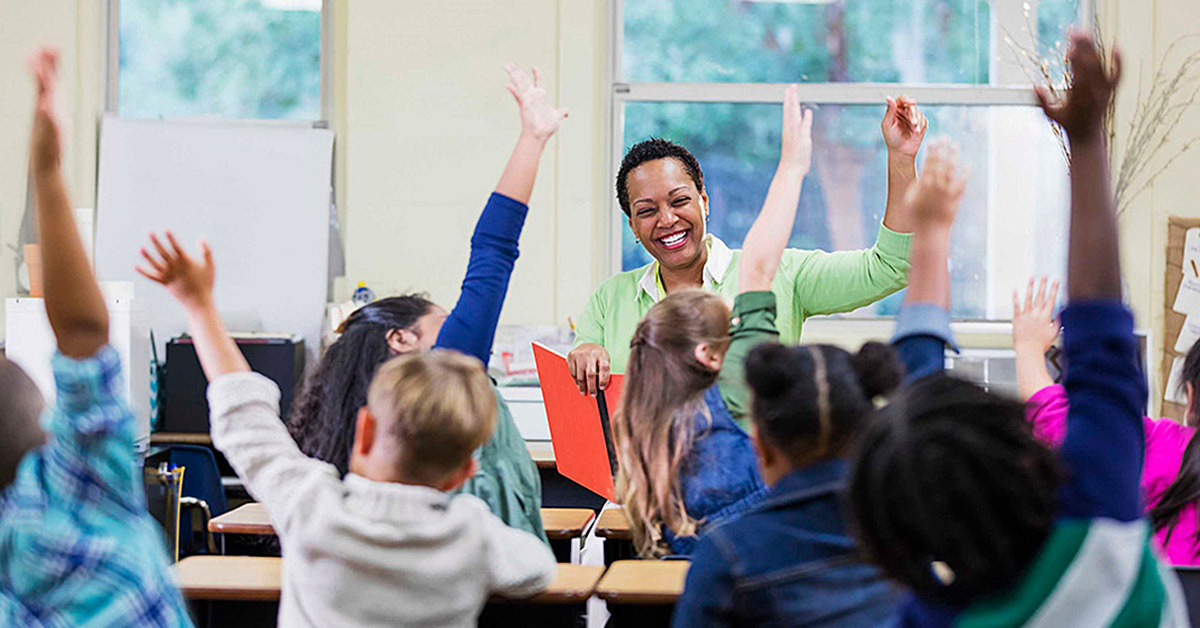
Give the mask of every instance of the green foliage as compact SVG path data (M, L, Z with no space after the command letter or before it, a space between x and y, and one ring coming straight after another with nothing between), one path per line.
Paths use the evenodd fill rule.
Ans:
M267 9L257 0L121 0L120 95L121 115L128 117L172 117L210 115L238 118L315 120L320 118L320 13L316 11L292 11Z

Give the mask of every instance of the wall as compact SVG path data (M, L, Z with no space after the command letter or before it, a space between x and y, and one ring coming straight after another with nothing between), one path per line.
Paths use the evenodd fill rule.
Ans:
M557 104L571 108L570 117L544 154L503 318L503 322L564 324L580 310L605 269L603 238L607 205L604 138L607 130L606 2L571 0L456 0L436 3L386 0L341 1L336 19L346 28L335 64L347 74L335 104L339 128L343 226L348 271L342 295L358 281L366 281L381 293L428 291L435 301L450 307L456 298L469 250L469 236L483 204L499 177L520 128L518 109L504 88L507 78L501 66L511 60L526 69L535 64L544 71Z
M1200 171L1200 151L1193 150L1183 156L1130 206L1121 217L1122 243L1122 260L1128 295L1140 326L1150 328L1154 334L1152 364L1157 365L1161 363L1165 261L1164 252L1168 215L1200 217L1200 188L1195 173ZM1191 0L1107 0L1101 6L1101 26L1123 51L1125 71L1122 91L1118 102L1116 147L1118 155L1125 145L1131 113L1136 106L1139 86L1148 84L1156 66L1173 42L1184 36L1200 34L1197 5ZM1195 107L1186 113L1163 154L1170 154L1189 139L1200 136L1200 107ZM1154 395L1157 403L1161 402L1161 389L1165 382L1154 383L1160 393ZM1193 39L1188 43L1192 51L1200 47L1200 39Z

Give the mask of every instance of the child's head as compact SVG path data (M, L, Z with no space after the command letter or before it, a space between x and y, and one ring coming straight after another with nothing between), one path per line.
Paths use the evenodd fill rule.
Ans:
M473 453L491 437L497 418L496 400L489 380L477 359L447 351L400 356L383 364L373 379L367 397L367 405L359 411L349 470L368 479L423 485L443 490L452 490L468 479L474 471Z
M639 324L633 337L620 408L614 418L614 433L620 453L618 493L626 508L637 545L643 553L650 553L657 542L659 528L664 524L681 536L691 534L696 523L687 515L676 479L681 465L691 450L695 414L704 409L703 392L715 383L730 339L729 309L720 297L697 290L687 290L670 295L652 308Z
M749 353L745 367L747 382L753 393L752 414L755 427L755 440L765 481L772 484L792 470L823 460L842 456L874 409L874 399L893 391L901 382L901 368L892 349L883 343L870 342L853 355L837 347L826 345L785 346L774 343L759 346Z
M21 368L7 359L0 358L0 434L4 435L0 440L0 491L4 490L14 480L17 468L26 453L44 443L46 437L39 424L39 419L44 403L43 397L35 384Z
M1154 530L1167 529L1170 536L1185 507L1200 500L1200 439L1196 432L1192 435L1185 449L1178 474L1151 509L1149 514ZM1187 396L1185 424L1195 427L1200 424L1200 398L1196 395L1200 388L1200 340L1189 349L1184 361L1181 383ZM1200 536L1192 541L1200 545Z
M851 476L849 500L861 547L891 577L920 595L947 600L967 600L997 591L1017 581L1047 539L1056 515L1060 477L1056 454L1033 437L1022 403L994 395L969 382L942 375L917 380L880 412L863 433Z
M305 453L334 465L343 473L347 472L357 411L366 404L368 387L379 366L393 356L409 352L401 350L409 344L431 347L436 339L438 327L445 318L445 311L420 294L381 299L356 310L339 326L340 337L324 354L298 394L288 424L292 435Z

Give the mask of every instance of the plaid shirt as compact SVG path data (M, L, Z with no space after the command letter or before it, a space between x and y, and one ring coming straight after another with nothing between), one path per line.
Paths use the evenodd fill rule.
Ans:
M51 442L24 456L14 482L0 496L0 626L45 627L190 627L192 623L169 567L161 530L145 509L143 480L134 458L133 417L118 392L121 375L119 356L108 346L91 358L77 361L58 354L52 361L57 385L57 406L42 418Z

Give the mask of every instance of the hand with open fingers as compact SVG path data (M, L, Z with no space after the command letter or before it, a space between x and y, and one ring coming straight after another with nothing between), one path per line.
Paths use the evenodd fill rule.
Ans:
M1050 349L1060 332L1061 326L1054 316L1054 310L1057 300L1060 284L1057 280L1050 283L1046 277L1041 278L1035 294L1035 279L1031 277L1028 283L1023 304L1018 291L1013 291L1013 341L1015 349L1035 351L1039 354L1043 354Z
M1062 127L1070 138L1080 139L1092 137L1099 133L1121 76L1121 54L1114 49L1111 60L1107 67L1092 36L1074 29L1070 34L1070 47L1066 56L1072 77L1072 85L1062 98L1056 100L1045 86L1037 86L1035 90L1039 101L1046 115Z
M968 176L966 170L958 162L958 150L951 142L940 140L932 145L917 183L910 188L905 200L913 210L918 223L925 226L943 226L947 228L953 224L967 184Z
M881 124L882 133L889 151L908 157L915 158L922 144L929 126L928 118L919 110L916 101L902 95L897 98L888 97L886 112Z
M46 171L60 167L62 150L61 129L61 120L58 89L58 65L59 57L57 51L47 48L39 51L28 59L28 70L36 84L36 100L31 142L31 164L38 171Z
M165 231L167 246L153 233L148 234L155 252L153 254L143 247L140 252L149 268L138 266L135 270L148 279L164 286L170 294L187 309L205 307L211 304L215 275L215 267L211 250L206 242L200 241L201 259L197 261L185 251L171 231Z
M569 370L579 387L581 394L595 396L608 387L610 380L610 355L603 346L593 343L588 343L581 345L570 352L567 357Z
M549 139L560 127L562 121L568 117L569 111L565 108L555 108L550 101L541 71L535 66L532 70L532 78L513 63L506 63L505 69L509 76L509 83L506 88L513 96L520 108L522 127L522 133L543 142Z
M801 169L804 174L808 173L811 167L813 147L812 134L813 111L802 107L799 96L799 87L793 83L786 91L783 108L781 165L791 166Z

